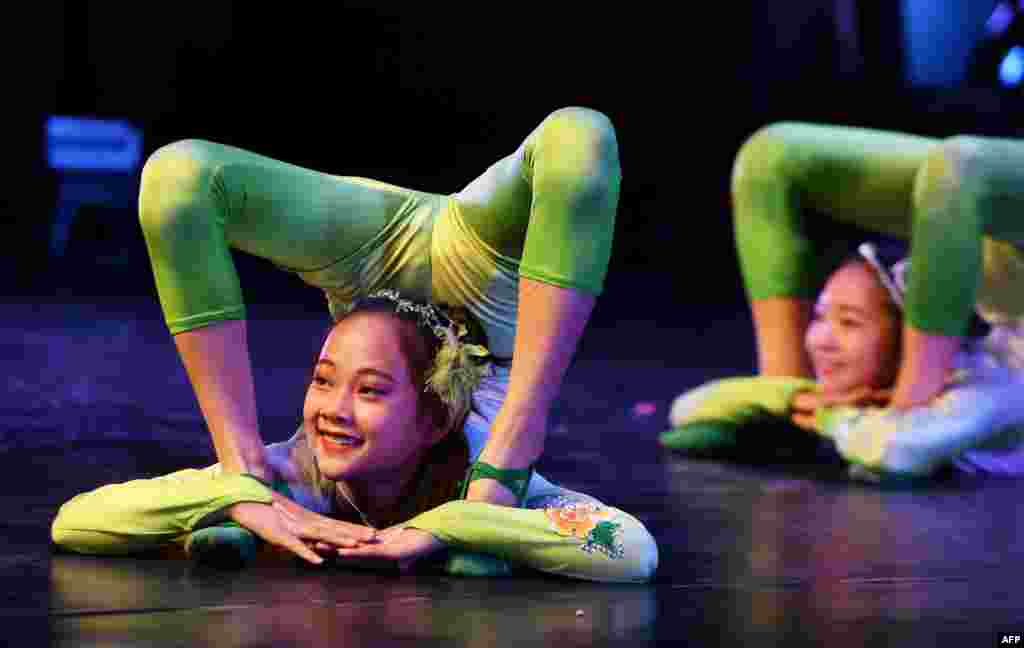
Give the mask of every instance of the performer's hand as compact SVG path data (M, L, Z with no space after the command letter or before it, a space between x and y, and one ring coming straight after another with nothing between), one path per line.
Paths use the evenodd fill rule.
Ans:
M324 559L311 549L298 535L293 532L279 511L271 505L257 502L242 502L230 506L227 510L228 517L272 545L290 551L310 563L316 565L322 564Z
M375 541L352 547L339 547L336 552L340 557L352 559L395 562L402 571L409 569L416 561L444 548L446 544L425 531L398 526L379 531Z
M868 386L864 386L839 394L820 394L821 401L820 406L828 406L843 405L857 407L884 407L888 406L892 397L892 389L879 389Z
M306 542L312 544L316 550L322 553L329 553L338 547L352 547L375 539L377 531L369 527L333 519L311 511L279 493L274 492L273 507L280 515L291 533Z
M813 432L819 432L817 425L817 410L822 407L841 405L857 407L888 407L893 392L889 389L878 389L867 386L862 386L847 392L834 394L811 391L799 391L793 397L791 404L791 420L798 426Z

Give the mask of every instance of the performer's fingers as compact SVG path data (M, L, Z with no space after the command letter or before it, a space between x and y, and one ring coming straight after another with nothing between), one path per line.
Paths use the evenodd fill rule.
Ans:
M323 534L323 537L307 538L332 542L343 536L362 542L372 542L376 534L375 530L365 526L332 519L309 510L297 503L283 496L275 494L273 505L282 516L293 521L305 532Z
M802 428L813 432L817 432L816 417L813 413L811 414L794 413L791 417L792 422L796 425Z
M822 398L817 393L808 391L800 391L795 394L791 401L791 409L796 411L807 412L811 412L818 408Z
M275 508L281 515L282 522L287 525L291 532L302 539L327 543L339 546L357 546L365 538L371 539L376 536L374 530L321 516L314 513L308 515L296 516L274 503Z
M333 555L336 551L337 547L328 543L322 542L315 542L312 546L312 548L318 555L325 556Z
M394 547L385 543L377 544L364 544L354 547L340 547L336 550L338 555L343 557L350 558L379 559L394 560L399 557L399 551Z
M284 537L279 539L279 545L297 555L301 558L314 565L322 565L325 559L319 555L297 537L289 534Z

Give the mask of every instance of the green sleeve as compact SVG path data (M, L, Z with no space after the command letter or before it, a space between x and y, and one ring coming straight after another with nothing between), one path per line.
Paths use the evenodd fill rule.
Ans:
M675 426L702 421L712 421L742 424L764 415L785 416L789 413L791 400L797 391L816 389L816 382L807 379L790 377L754 376L716 380L686 392L673 403L669 421Z
M673 402L669 417L670 429L659 435L659 443L666 448L696 452L711 451L735 447L740 441L741 428L767 418L788 418L792 398L797 391L817 389L813 381L801 378L787 377L753 376L716 380L690 390L681 395Z
M187 469L160 477L107 485L72 498L61 507L52 525L51 533L53 541L61 547L81 553L98 554L127 554L161 547L177 540L194 529L221 521L218 514L233 504L246 501L272 503L272 490L257 479L247 475L220 473L219 464L203 470Z
M941 394L928 403L905 410L890 408L839 406L818 409L817 423L823 435L833 440L839 453L857 469L856 477L870 477L874 481L905 481L910 478L928 477L967 451L986 449L1005 451L1020 447L1019 382L980 372L961 371L954 374L953 380Z
M636 518L620 510L595 503L571 502L540 509L524 509L460 500L447 503L413 518L405 526L427 531L452 547L494 555L545 572L579 579L609 582L646 582L652 578L658 564L658 548L652 536Z

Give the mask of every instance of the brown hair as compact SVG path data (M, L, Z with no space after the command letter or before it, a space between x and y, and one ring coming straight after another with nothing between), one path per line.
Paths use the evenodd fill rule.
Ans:
M412 380L418 392L418 410L420 414L429 416L432 424L447 429L444 437L427 450L416 478L417 483L413 497L408 498L387 520L376 521L385 526L403 521L458 497L460 483L469 464L469 446L463 431L471 395L466 393L464 406L450 407L435 390L427 388L427 382L443 342L415 313L396 309L396 302L384 297L369 297L356 302L348 312L331 325L324 337L328 336L340 322L355 315L367 313L380 313L393 317L402 323L399 333L401 351L409 366ZM336 483L322 476L316 464L309 439L304 439L297 445L294 457L300 469L317 491L335 505ZM466 316L464 312L445 310L445 315L456 321Z

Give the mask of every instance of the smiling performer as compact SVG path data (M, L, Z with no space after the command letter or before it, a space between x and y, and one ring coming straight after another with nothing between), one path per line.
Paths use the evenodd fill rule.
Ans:
M908 409L928 402L942 390L977 304L1008 330L1021 328L1024 317L1024 294L1016 280L1024 261L1020 245L1024 240L1024 220L1018 216L1024 205L1024 141L968 136L935 139L890 131L793 122L767 125L748 138L736 156L732 176L733 211L738 253L756 330L759 370L763 376L811 376L807 354L801 343L812 309L812 298L833 260L824 253L825 242L814 240L810 224L816 218L828 218L910 241L913 272L909 274L902 334L902 358L891 400L893 408Z
M825 252L826 242L813 239L813 220L828 218L910 241L911 260L901 321L899 369L890 393L885 395L887 421L899 411L927 417L954 374L973 310L994 327L985 344L1003 368L1024 366L1024 220L1019 217L1024 205L1024 141L963 135L941 140L889 131L783 121L760 129L743 144L734 162L732 182L734 226L741 268L755 326L761 384L793 385L791 378L811 379L812 367L803 339L813 314L813 298L833 261ZM876 468L885 469L882 449L891 442L884 438L883 427L870 427L856 434L851 420L851 435L874 438ZM890 464L893 469L928 472L930 461ZM1003 385L1011 391L1016 388L1013 375L1005 375ZM1000 379L993 374L987 378L993 390ZM692 436L685 444L699 442Z
M872 481L916 481L951 463L966 471L1013 475L1024 474L1024 407L1018 395L1024 391L1021 356L1010 352L1004 328L993 326L987 338L969 338L959 351L942 393L928 405L905 410L885 406L901 361L901 331L906 294L907 259L891 266L880 258L873 245L864 244L832 273L816 302L804 342L817 381L782 377L749 377L715 381L680 396L673 405L670 420L674 428L660 437L664 446L681 450L706 450L762 441L766 423L790 422L830 439L850 467L851 476ZM781 435L774 440L781 444L797 437Z
M511 371L485 445L473 448L466 499L509 505L522 504L531 468L542 452L550 409L603 283L609 263L621 176L615 131L607 116L587 108L564 108L547 116L517 149L456 194L447 195L411 190L367 179L316 172L228 146L201 140L180 141L159 149L148 160L142 174L139 211L163 312L193 387L224 472L270 480L271 471L259 431L241 288L231 257L231 248L267 259L324 291L332 314L339 317L354 300L382 288L395 288L410 298L464 307L483 327L494 356L511 360Z
M75 497L62 506L51 528L56 545L80 553L114 555L177 548L206 560L248 562L261 547L280 547L318 565L327 556L342 563L378 561L403 567L447 547L492 556L554 574L596 581L641 582L651 579L659 558L654 540L637 518L590 497L555 485L535 473L530 481L522 509L459 499L470 456L484 442L509 373L472 333L472 320L449 310L407 300L394 291L383 290L359 301L331 328L319 355L304 402L302 426L290 440L265 447L271 479L227 472L220 463L200 470L186 469L161 477L105 486ZM462 563L447 562L448 572L465 573Z

